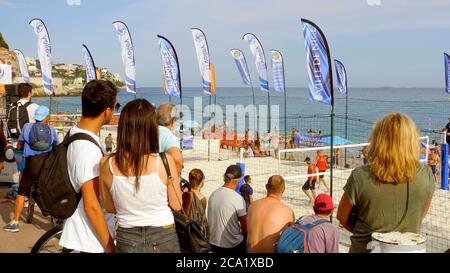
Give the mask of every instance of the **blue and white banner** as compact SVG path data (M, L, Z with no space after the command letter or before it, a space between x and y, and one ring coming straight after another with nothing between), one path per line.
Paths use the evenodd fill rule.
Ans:
M91 54L89 50L86 45L82 44L83 50L83 54L85 62L86 68L86 78L87 82L89 82L97 79L96 70L95 64Z
M202 78L203 85L203 89L204 93L211 95L211 90L210 67L210 60L208 47L206 38L204 34L201 30L196 28L191 28L194 41L200 71Z
M340 92L340 93L345 94L347 93L347 78L346 71L344 66L341 61L334 59L335 66L337 77L337 86Z
M250 86L251 84L251 80L250 76L245 57L240 49L231 49L230 52L236 64L244 84Z
M285 92L285 80L283 62L282 54L279 51L275 50L270 50L272 67L273 78L275 91L281 92Z
M450 94L450 56L448 54L444 53L445 68L445 72L446 90L445 88L446 93Z
M16 53L18 60L20 70L23 80L23 82L28 83L29 83L30 79L27 65L23 54L20 50L16 49L13 51Z
M267 67L266 63L263 49L260 42L259 41L256 37L256 36L250 33L248 33L243 36L243 39L247 41L249 44L251 51L255 58L255 62L259 77L260 86L262 91L269 91L269 85L267 73Z
M171 96L180 97L181 88L180 86L180 82L179 69L177 57L175 50L169 41L165 38L159 35L158 36L158 43L159 43L161 59L163 64L163 71L165 83L166 92Z
M12 84L12 66L10 65L4 64L0 64L0 83L1 85Z
M47 29L44 23L39 19L32 19L29 24L33 27L34 31L38 38L37 49L41 67L42 77L44 89L45 93L51 95L52 93L52 75L51 52L51 47L50 40Z
M330 66L331 66L328 46L325 38L320 29L313 23L302 18L303 31L307 56L307 66L309 78L310 100L324 103L325 104L332 105L333 101L332 82L332 78Z
M121 50L122 60L125 67L125 81L127 89L127 93L128 92L136 94L136 88L135 65L135 61L134 50L132 41L131 36L127 27L124 22L116 21L113 25L118 34L119 40L121 46Z

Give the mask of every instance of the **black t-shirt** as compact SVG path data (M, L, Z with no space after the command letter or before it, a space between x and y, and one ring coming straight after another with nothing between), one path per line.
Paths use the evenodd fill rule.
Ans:
M250 195L253 195L253 191L252 187L248 184L241 185L240 192L246 203L247 207L248 208L250 204Z

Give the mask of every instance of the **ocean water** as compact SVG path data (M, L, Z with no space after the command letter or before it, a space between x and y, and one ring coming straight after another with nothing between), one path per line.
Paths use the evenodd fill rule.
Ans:
M350 88L348 96L348 115L351 120L348 123L348 138L354 140L359 136L364 139L370 129L372 123L390 112L403 112L411 116L421 130L438 130L444 127L450 114L450 96L441 89L435 88L387 88ZM288 132L293 126L303 131L311 128L322 131L326 134L329 129L329 116L331 109L329 105L309 101L309 92L307 88L287 88L287 104L286 111ZM217 88L216 104L221 106L225 113L226 105L241 105L245 107L252 104L252 88L239 88ZM188 106L191 111L191 120L203 110L209 103L209 96L203 94L200 88L189 88L183 88L183 105ZM58 97L53 99L52 111L77 113L81 108L81 97ZM344 135L345 111L346 97L335 90L335 129L339 135ZM137 98L144 98L157 105L169 101L169 97L163 94L161 88L138 88ZM279 123L273 120L271 124L284 133L284 94L271 91L270 96L271 106L279 105ZM258 88L254 88L256 104L260 110L268 101L267 93L262 91ZM118 98L122 106L135 97L121 89ZM34 101L40 104L49 105L49 98L35 98ZM194 108L194 97L202 100L202 107ZM171 98L171 103L180 104L180 98ZM260 122L267 123L267 119L261 118ZM244 124L248 127L249 122L248 118ZM208 119L204 117L203 123ZM237 120L236 124L243 121Z

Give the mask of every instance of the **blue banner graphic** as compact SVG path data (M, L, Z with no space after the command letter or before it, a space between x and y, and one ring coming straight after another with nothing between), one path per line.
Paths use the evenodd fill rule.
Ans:
M206 38L204 34L201 30L196 28L191 28L194 41L200 72L202 76L203 88L204 93L211 95L210 61L209 51Z
M264 91L268 92L269 90L269 84L267 74L267 67L265 59L263 47L259 41L256 37L256 36L250 33L248 33L243 36L243 39L247 41L249 43L250 49L252 53L255 58L255 62L259 77L260 87L261 85L261 90Z
M446 80L445 78L446 83L446 87L445 89L446 93L450 94L450 56L448 54L444 53L445 67L445 74Z
M250 86L251 84L251 80L245 57L241 50L237 49L231 49L230 52L236 64L244 84Z
M281 92L285 92L285 80L283 62L282 54L279 51L275 50L270 50L272 67L273 78L275 91Z
M180 97L180 93L181 91L180 86L180 82L179 67L177 57L175 50L172 45L167 39L163 37L158 35L158 43L159 43L161 59L163 64L163 72L165 83L166 92L171 96Z
M83 54L85 62L86 68L86 77L87 82L89 82L97 79L96 70L95 64L91 54L89 50L86 45L82 44L83 50Z
M340 92L340 93L345 94L347 93L347 78L346 71L344 66L341 61L334 59L335 66L337 78L337 86Z
M16 53L18 60L20 70L23 80L23 82L28 83L29 83L30 79L27 65L23 54L20 50L16 49L13 51Z
M128 28L125 23L119 21L115 21L113 25L118 35L120 44L121 46L121 50L122 60L125 67L125 81L127 89L127 93L128 92L136 94L136 87L135 64L135 60L134 49L131 37Z
M319 28L313 23L302 18L303 31L307 56L307 66L309 78L308 84L310 91L310 100L325 103L323 104L333 105L332 76L330 66L330 61L329 50L326 39Z
M37 47L41 68L44 90L46 94L51 95L52 93L52 75L51 52L51 47L50 40L47 29L45 25L42 20L38 19L32 19L29 24L33 27L34 31L38 38L38 43Z

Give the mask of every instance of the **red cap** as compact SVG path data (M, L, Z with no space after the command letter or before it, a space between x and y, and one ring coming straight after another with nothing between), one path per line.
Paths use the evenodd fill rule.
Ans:
M321 211L325 211L332 210L334 207L332 199L330 195L326 194L321 194L316 197L314 205L314 209Z

